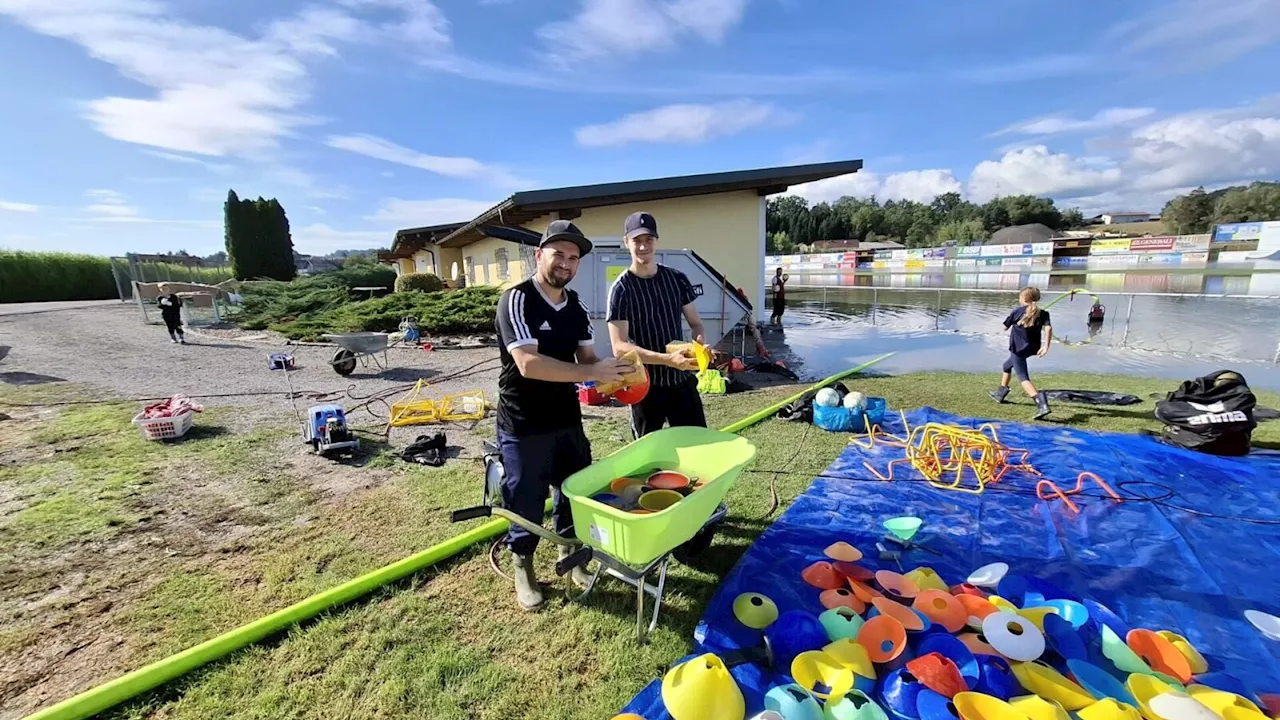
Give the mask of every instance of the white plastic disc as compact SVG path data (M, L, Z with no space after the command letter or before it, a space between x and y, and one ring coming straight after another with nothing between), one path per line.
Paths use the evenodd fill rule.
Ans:
M979 587L991 588L995 588L1008 572L1009 566L1003 562L996 562L981 567L976 570L968 577L967 582L972 585Z
M1180 692L1166 692L1151 699L1148 704L1152 712L1165 720L1219 720L1219 716L1212 710L1191 696Z
M1246 610L1244 613L1245 618L1268 639L1275 640L1280 640L1280 618L1270 614L1255 610Z
M1011 612L996 612L983 619L982 633L991 647L1008 659L1023 662L1029 662L1038 659L1045 651L1045 640L1043 635L1030 620Z

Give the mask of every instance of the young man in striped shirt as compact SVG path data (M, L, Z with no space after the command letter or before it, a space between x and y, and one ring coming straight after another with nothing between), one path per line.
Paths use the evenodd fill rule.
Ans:
M607 317L611 342L616 356L634 349L649 372L650 388L646 398L631 407L633 434L637 439L664 426L707 426L694 372L698 369L694 359L678 352L667 353L668 343L684 341L682 321L687 322L696 341L703 342L704 329L694 304L696 294L686 274L656 262L657 220L647 212L636 212L627 218L624 225L624 241L631 255L631 265L611 286L608 298Z

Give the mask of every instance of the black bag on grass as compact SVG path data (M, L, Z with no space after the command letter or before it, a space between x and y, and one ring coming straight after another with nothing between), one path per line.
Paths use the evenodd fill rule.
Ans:
M1217 455L1237 456L1249 453L1252 431L1257 425L1253 413L1257 400L1240 373L1223 370L1206 376L1183 382L1178 388L1156 404L1155 415L1164 425L1161 438L1171 443L1189 449Z

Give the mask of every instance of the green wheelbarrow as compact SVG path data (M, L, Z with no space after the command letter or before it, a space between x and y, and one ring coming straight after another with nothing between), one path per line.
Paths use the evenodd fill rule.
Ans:
M703 549L710 543L716 524L728 514L723 498L756 452L754 445L740 436L703 428L668 428L646 436L567 478L561 487L570 504L574 525L574 537L563 537L500 506L498 494L492 490L496 458L488 455L485 505L452 512L453 522L491 516L501 517L556 545L569 547L575 551L555 566L558 576L595 561L588 586L572 599L583 602L591 593L600 577L607 574L636 588L636 636L643 641L657 626L670 558ZM676 503L659 511L639 513L592 499L608 491L615 478L644 479L659 470L675 470L697 480L696 487ZM646 596L655 599L646 629Z

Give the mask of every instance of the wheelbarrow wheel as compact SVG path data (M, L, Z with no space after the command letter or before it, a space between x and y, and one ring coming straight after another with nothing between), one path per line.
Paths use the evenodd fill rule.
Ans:
M331 365L338 374L345 377L350 375L354 372L357 362L355 354L346 348L342 348L336 351L331 361Z
M695 536L685 543L679 546L673 551L673 555L677 561L686 566L696 567L699 559L711 545L718 528L718 523L713 523L701 529Z

